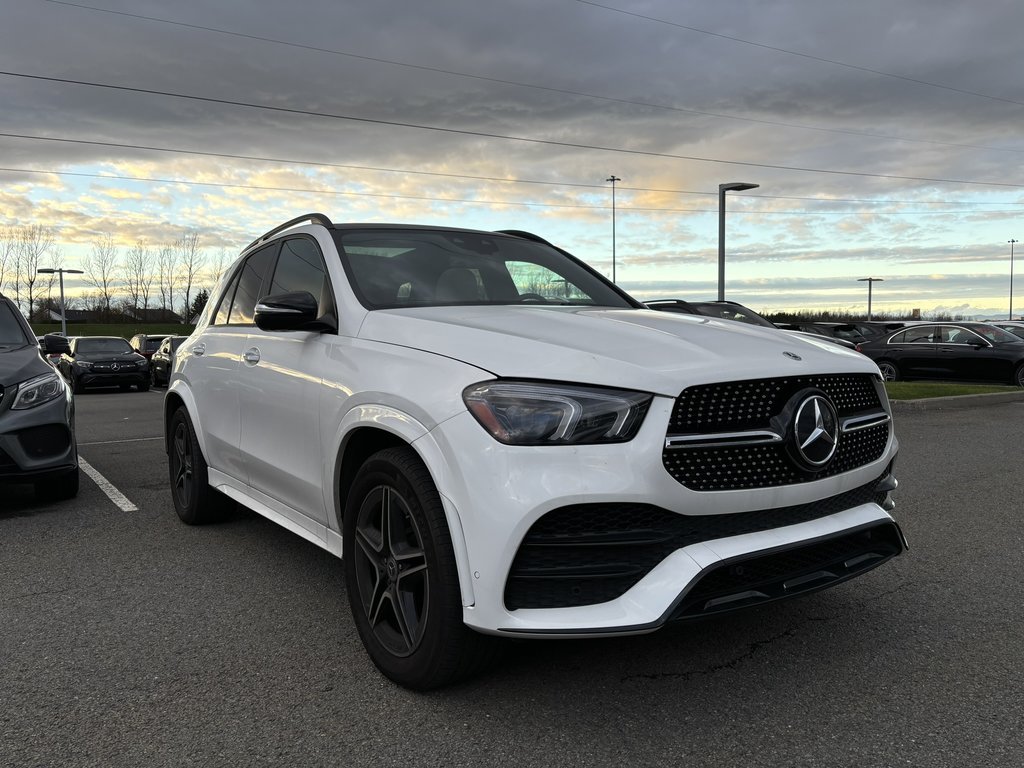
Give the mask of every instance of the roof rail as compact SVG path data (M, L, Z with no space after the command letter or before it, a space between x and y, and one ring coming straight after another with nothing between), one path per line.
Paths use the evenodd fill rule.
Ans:
M330 228L334 226L331 220L325 214L313 212L314 213L308 213L290 220L282 224L267 232L253 241L243 250L247 250L258 244L267 240L277 234L296 225L307 221Z

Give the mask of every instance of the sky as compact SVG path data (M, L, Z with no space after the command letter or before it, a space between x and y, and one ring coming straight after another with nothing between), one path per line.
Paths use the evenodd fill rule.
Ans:
M1006 318L1011 303L1011 239L1024 239L1024 78L1020 78L1022 5L1015 0L857 0L720 0L715 3L672 0L294 0L288 4L266 0L0 0L0 226L51 225L64 266L74 268L108 234L123 252L138 241L157 249L194 230L211 261L229 259L259 234L308 211L321 211L336 221L414 223L532 231L582 258L638 298L714 299L718 283L718 185L740 181L760 186L726 195L726 297L762 311L866 312L870 276L874 311ZM1013 301L1015 317L1024 309L1024 268ZM81 276L68 278L67 293L90 290Z

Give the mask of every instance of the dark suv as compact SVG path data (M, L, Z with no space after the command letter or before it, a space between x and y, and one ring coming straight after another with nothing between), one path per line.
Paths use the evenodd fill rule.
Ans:
M74 402L69 388L54 368L44 360L32 330L12 301L0 294L0 483L18 483L33 484L39 497L50 500L70 498L77 495L79 484L78 464L74 428ZM46 336L41 343L50 354L67 347L67 340L59 336Z
M129 343L133 350L145 357L148 361L158 349L166 335L158 335L136 334L131 339Z
M71 385L76 394L84 391L86 387L119 386L123 391L135 384L140 392L150 389L149 362L145 357L134 351L126 339L121 337L83 336L72 339L69 351L62 356L57 367Z

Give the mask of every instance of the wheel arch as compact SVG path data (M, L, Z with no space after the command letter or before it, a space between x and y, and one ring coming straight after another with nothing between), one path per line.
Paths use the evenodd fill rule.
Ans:
M463 606L471 606L475 602L467 544L459 512L444 492L442 478L450 471L441 450L424 426L407 415L388 408L361 406L348 414L344 420L336 444L338 445L330 477L330 496L326 501L334 516L332 526L339 532L343 530L343 517L346 500L360 468L369 457L381 450L392 447L406 447L413 451L426 469L440 497L447 522L458 571Z

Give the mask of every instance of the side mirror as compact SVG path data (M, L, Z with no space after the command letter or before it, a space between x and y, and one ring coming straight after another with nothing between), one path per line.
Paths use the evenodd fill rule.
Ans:
M256 326L265 331L283 331L296 330L313 331L334 330L336 327L328 317L318 319L318 302L309 292L301 291L267 296L256 304L254 318Z
M48 334L43 337L40 345L46 354L61 354L70 353L70 344L66 337L55 334Z

